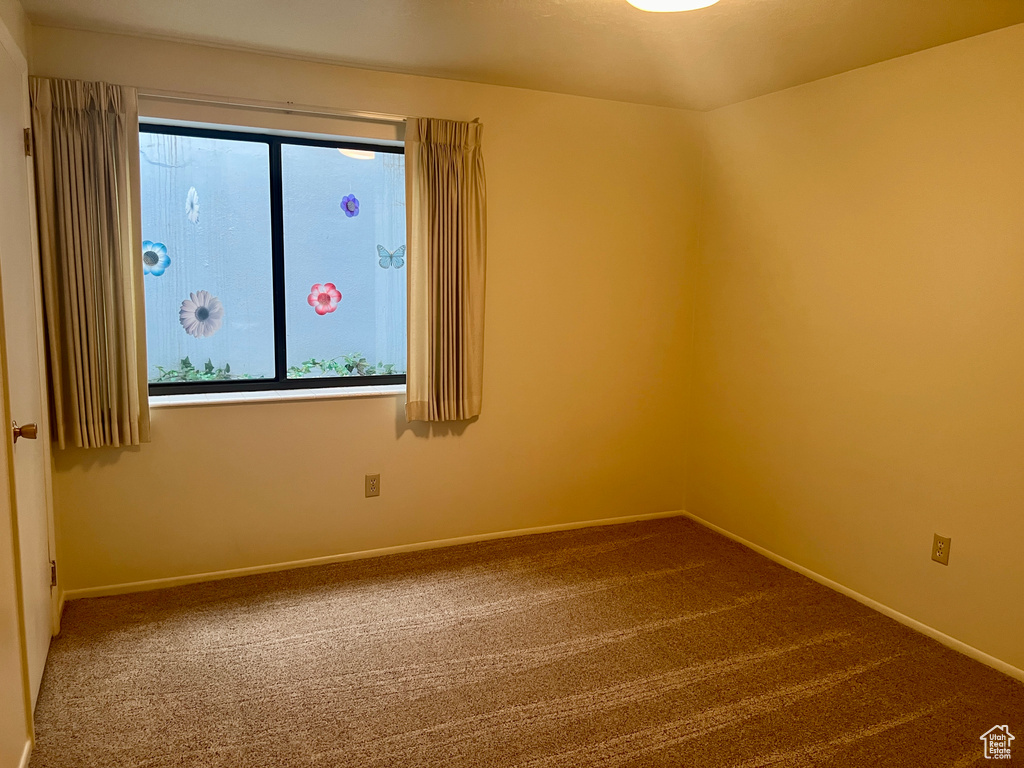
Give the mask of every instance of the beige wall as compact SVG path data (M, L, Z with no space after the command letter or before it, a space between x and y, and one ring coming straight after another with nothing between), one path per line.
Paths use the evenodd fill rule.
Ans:
M708 116L700 265L698 270L688 510L1002 660L1024 669L1024 353L1024 26L1017 26L715 111ZM933 531L953 538L948 568L929 559Z
M56 497L64 587L74 589L263 564L469 534L681 508L693 513L1013 665L1024 669L1023 561L1013 547L1024 532L1022 473L1024 297L1024 90L1024 27L1014 27L702 115L513 89L371 72L166 42L47 29L33 31L34 70L39 74L108 80L153 88L483 121L490 197L490 249L484 415L460 434L427 433L404 424L401 397L154 410L154 443L136 451L68 452L57 456ZM953 537L951 565L944 568L928 559L932 532ZM362 474L379 470L384 478L380 499L362 499ZM701 126L707 124L703 201L699 201ZM700 262L693 272L698 203L702 209ZM330 449L317 448L314 433L337 436ZM685 405L691 365L694 385L688 428Z
M24 56L29 58L30 25L26 14L19 0L0 0L0 21L5 27Z
M36 28L33 67L35 74L111 81L152 88L416 115L483 120L489 200L489 237L484 404L482 417L459 434L428 433L406 426L400 397L153 410L153 443L136 450L59 453L56 460L55 501L60 532L59 557L66 590L277 562L471 534L682 508L684 345L689 335L689 272L696 241L701 116L692 113L522 90L348 69L273 57L125 37ZM363 499L363 474L382 473L382 497Z

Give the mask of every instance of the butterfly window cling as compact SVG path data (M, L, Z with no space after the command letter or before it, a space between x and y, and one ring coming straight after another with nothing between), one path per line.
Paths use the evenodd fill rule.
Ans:
M403 267L405 262L406 246L403 245L390 252L381 245L377 245L377 249L379 257L379 266L385 269L392 267L396 269Z

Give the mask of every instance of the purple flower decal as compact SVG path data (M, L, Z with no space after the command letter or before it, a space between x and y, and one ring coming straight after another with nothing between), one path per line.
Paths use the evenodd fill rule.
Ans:
M358 215L359 211L359 202L353 193L342 198L341 207L347 217L351 218Z

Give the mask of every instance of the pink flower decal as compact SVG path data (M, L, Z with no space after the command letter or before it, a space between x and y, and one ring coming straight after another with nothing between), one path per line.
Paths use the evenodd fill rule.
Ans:
M307 299L308 304L313 307L316 313L321 316L335 311L343 296L333 283L326 283L324 284L316 284L311 287L309 295Z

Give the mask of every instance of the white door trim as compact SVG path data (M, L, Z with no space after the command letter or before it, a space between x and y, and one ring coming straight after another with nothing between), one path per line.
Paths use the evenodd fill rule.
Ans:
M26 765L34 740L32 701L21 573L19 537L17 523L16 494L14 480L13 451L7 451L7 465L3 469L9 475L10 501L12 517L12 532L15 560L15 585L18 610L18 630L20 647L22 690L26 727L26 744L22 759ZM5 428L9 420L10 408L7 382L6 359L6 343L3 328L2 295L0 295L0 372L2 380L0 387L0 428ZM4 22L0 18L0 45L22 74L22 78L27 87L28 64L25 57Z
M37 219L37 207L34 172L31 158L26 155L26 173L29 196L28 216L33 224L30 228L31 248L33 259L33 279L35 290L34 308L36 317L37 337L37 358L39 362L40 400L42 407L39 423L39 439L48 461L44 465L44 489L47 524L48 552L50 560L56 560L56 545L53 498L53 458L49 417L49 397L46 361L45 327L42 303L42 280L39 259L39 247L38 232L34 223ZM31 129L31 113L28 78L28 62L5 24L0 20L0 44L13 60L21 73L23 95L23 127ZM53 635L58 635L60 627L60 572L58 568L58 583L51 591L51 627Z

